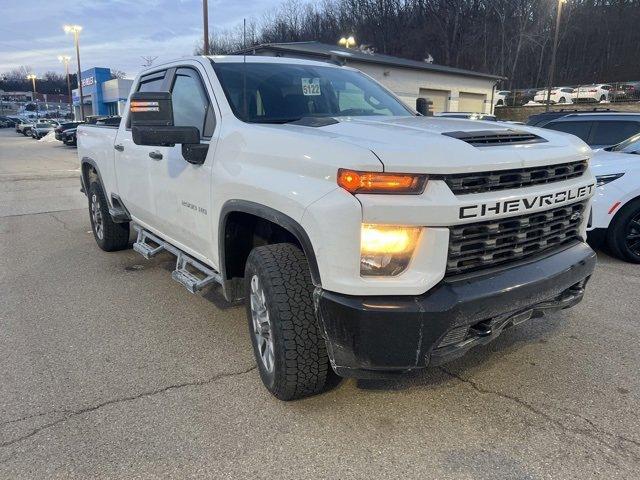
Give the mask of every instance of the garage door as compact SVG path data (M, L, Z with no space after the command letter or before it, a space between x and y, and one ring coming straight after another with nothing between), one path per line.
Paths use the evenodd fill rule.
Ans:
M482 94L468 93L464 92L460 92L459 97L459 106L458 111L463 112L470 112L483 113L485 109L485 103L486 95Z
M432 108L434 113L439 112L447 111L450 92L445 90L440 90L419 88L419 97L428 98L433 104Z

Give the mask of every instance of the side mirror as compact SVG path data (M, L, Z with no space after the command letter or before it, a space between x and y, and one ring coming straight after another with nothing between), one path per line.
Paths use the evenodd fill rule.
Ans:
M137 92L131 95L130 106L130 117L133 142L137 145L156 146L173 146L177 144L182 145L182 155L187 162L194 164L200 164L204 163L208 149L208 144L200 144L200 132L198 128L193 126L174 126L172 100L170 92Z
M416 99L416 111L422 115L425 116L430 116L433 114L430 110L430 106L432 105L432 102L425 98L421 97L420 97Z

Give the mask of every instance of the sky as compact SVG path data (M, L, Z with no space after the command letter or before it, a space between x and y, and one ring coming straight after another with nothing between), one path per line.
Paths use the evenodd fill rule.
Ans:
M141 56L158 56L156 63L193 54L195 48L202 40L202 0L0 0L0 73L22 65L31 67L37 75L51 70L63 73L64 69L57 58L59 54L72 56L71 71L76 69L73 35L63 32L63 24L77 24L83 27L80 37L81 66L83 70L93 67L104 67L124 71L131 79L138 72L144 62ZM209 0L209 32L233 28L242 23L243 18L259 20L264 14L278 6L282 0Z

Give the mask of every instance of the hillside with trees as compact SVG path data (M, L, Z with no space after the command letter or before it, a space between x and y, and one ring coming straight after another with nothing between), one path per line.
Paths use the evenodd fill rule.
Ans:
M333 43L346 34L353 34L358 42L378 52L418 60L433 58L434 63L498 74L509 78L504 87L517 88L545 85L553 40L557 0L326 0L320 3L285 2L276 12L259 22L249 21L245 38L241 27L214 35L210 41L215 53L227 53L238 50L246 40L246 45L275 42L316 41ZM640 80L640 0L569 0L563 6L555 84L572 84Z

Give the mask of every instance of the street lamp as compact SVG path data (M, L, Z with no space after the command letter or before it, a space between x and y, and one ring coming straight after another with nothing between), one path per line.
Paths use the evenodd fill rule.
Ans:
M33 97L36 108L36 118L38 118L38 107L36 93L36 82L37 76L34 74L30 74L25 78L32 81L33 93Z
M77 80L79 92L80 102L80 121L84 120L83 103L83 94L81 74L81 70L79 48L79 34L83 28L78 25L65 25L64 28L65 33L73 33L74 37L75 46L77 59Z
M71 57L66 55L59 55L57 59L65 65L65 70L67 85L69 104L71 107L72 103L72 95L70 82L69 69L69 63L71 59Z
M547 97L545 111L549 112L550 102L550 98L552 86L554 79L557 47L558 41L560 24L562 8L562 4L566 3L568 0L558 0L557 12L555 28L551 62L548 79L547 92Z
M348 37L342 37L338 42L339 44L348 48L355 45L356 43L355 39L352 35Z

